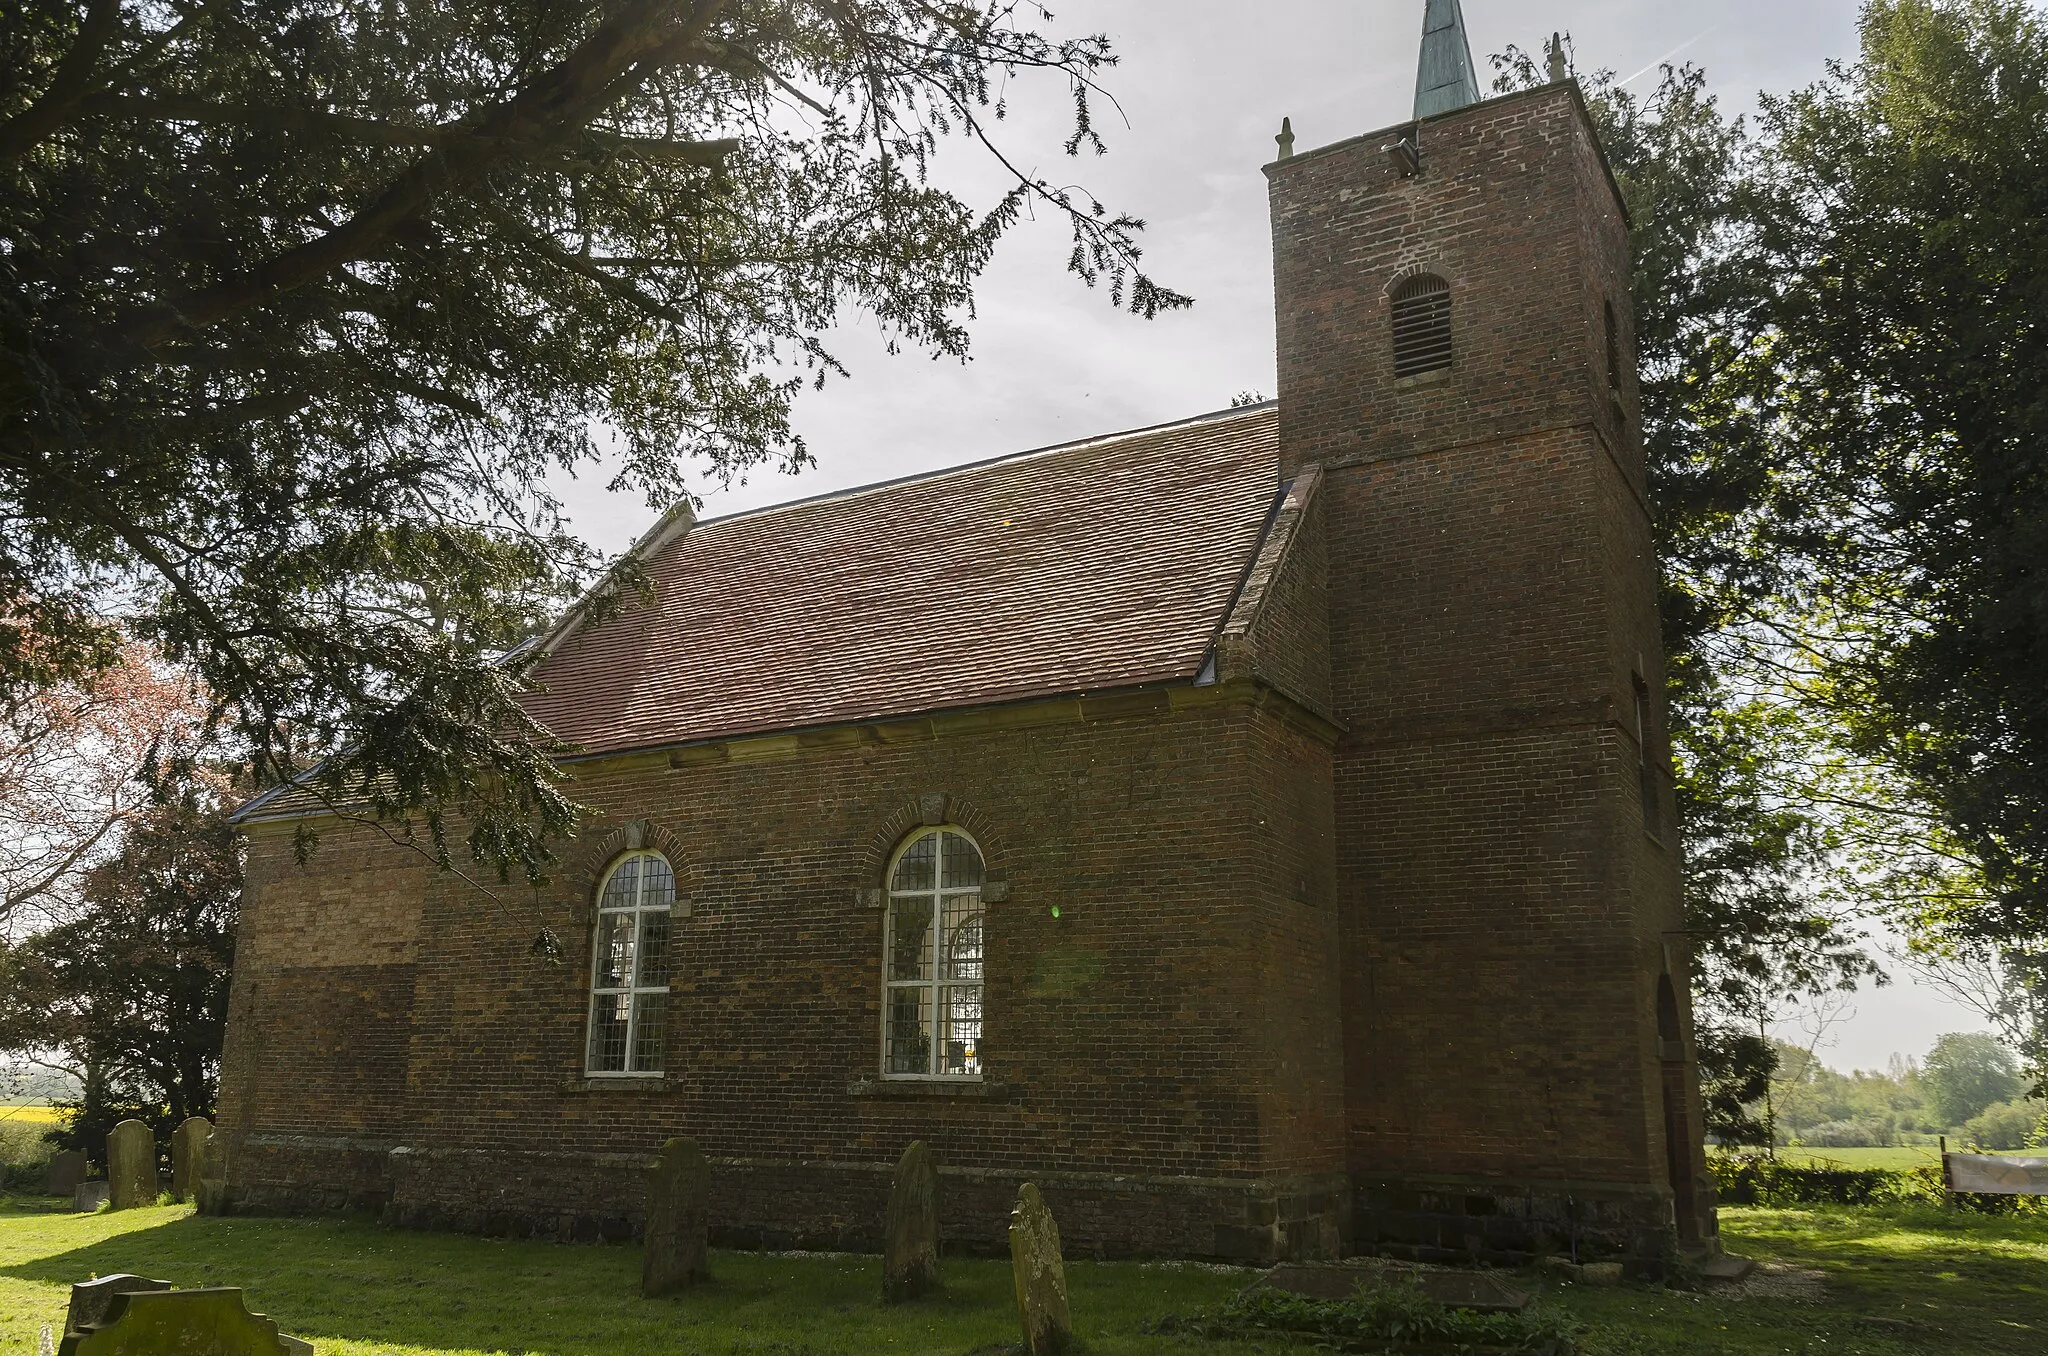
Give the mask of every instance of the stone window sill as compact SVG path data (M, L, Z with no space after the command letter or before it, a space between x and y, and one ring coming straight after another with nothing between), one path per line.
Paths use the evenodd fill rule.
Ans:
M564 1094L577 1094L603 1092L658 1094L673 1090L674 1086L666 1080L665 1075L633 1075L620 1077L586 1076L572 1077L562 1086Z
M860 1098L901 1099L950 1099L1000 1100L1006 1095L1002 1085L984 1080L945 1080L861 1078L848 1083L848 1096Z
M1404 391L1442 384L1450 380L1454 369L1447 367L1394 380L1393 388L1398 391Z

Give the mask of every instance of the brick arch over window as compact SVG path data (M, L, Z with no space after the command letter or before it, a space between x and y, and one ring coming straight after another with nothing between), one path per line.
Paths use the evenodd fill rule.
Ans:
M1383 292L1384 297L1390 301L1405 284L1419 277L1430 277L1449 282L1450 276L1447 266L1439 260L1406 264L1396 271L1387 282Z
M932 793L899 806L878 825L864 845L858 867L860 886L873 889L885 885L884 876L897 848L915 829L951 824L966 830L979 845L991 881L1004 879L1005 851L1002 837L993 819L969 802L944 793Z
M675 915L686 918L691 912L688 874L691 857L682 839L671 831L644 818L618 825L600 837L579 843L562 876L565 890L572 893L572 902L578 922L587 923L594 919L597 892L612 864L624 853L641 850L656 851L668 860L676 880Z

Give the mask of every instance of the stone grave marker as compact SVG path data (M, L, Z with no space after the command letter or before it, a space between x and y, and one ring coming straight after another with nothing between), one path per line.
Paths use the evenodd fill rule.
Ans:
M709 1164L694 1140L684 1137L668 1139L649 1174L645 1228L642 1292L647 1298L665 1295L710 1279L707 1262Z
M153 1204L158 1193L158 1179L155 1141L147 1125L138 1120L130 1119L118 1123L109 1134L107 1143L109 1195L112 1208L118 1210Z
M83 1153L75 1150L67 1150L54 1155L46 1170L45 1193L54 1196L70 1196L74 1194L78 1186L87 1179L89 1172L88 1161Z
M207 1356L309 1356L313 1349L310 1343L280 1334L275 1322L263 1315L249 1313L240 1288L213 1288L189 1290L125 1291L108 1295L104 1315L65 1333L58 1356L140 1356L144 1353L203 1353Z
M192 1117L181 1122L174 1132L172 1140L172 1195L181 1202L196 1199L212 1134L212 1124L203 1117Z
M938 1288L938 1177L935 1159L923 1141L915 1141L906 1149L895 1171L885 1222L883 1293L885 1302L896 1303L911 1299Z
M172 1283L130 1274L119 1273L72 1285L63 1331L67 1334L104 1321L117 1295L140 1292L158 1292L172 1290Z
M1010 1220L1009 1235L1015 1292L1025 1347L1030 1356L1061 1356L1073 1349L1073 1336L1059 1235L1055 1221L1034 1182L1022 1185Z
M105 1181L89 1181L80 1184L75 1190L73 1196L73 1213L93 1213L109 1200L109 1183Z

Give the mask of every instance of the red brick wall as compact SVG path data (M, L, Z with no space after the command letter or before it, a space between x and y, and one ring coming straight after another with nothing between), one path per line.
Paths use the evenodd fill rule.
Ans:
M1662 1046L1655 1022L1656 978L1670 962L1685 986L1667 771L1660 776L1665 842L1643 832L1632 675L1661 690L1655 588L1632 374L1609 392L1604 303L1613 302L1629 363L1628 229L1574 90L1556 87L1463 110L1419 126L1423 172L1403 179L1379 149L1406 129L1372 135L1271 165L1283 463L1324 466L1335 718L1346 728L1336 756L1337 890L1342 921L1349 1146L1361 1242L1429 1251L1490 1250L1590 1226L1640 1252L1671 1214ZM1453 292L1453 370L1396 381L1387 294L1420 270L1446 278ZM1599 1196L1601 1222L1566 1217ZM1681 1132L1697 1145L1697 1105ZM1687 1047L1680 1084L1694 1081ZM1657 720L1652 755L1666 756Z
M233 1200L276 1205L294 1182L340 1194L361 1136L403 1144L384 1187L395 1218L595 1234L631 1226L639 1185L631 1167L669 1135L690 1134L727 1167L720 1227L729 1237L847 1242L879 1231L878 1184L908 1141L922 1137L961 1182L947 1225L962 1240L999 1240L1007 1199L1025 1175L1063 1186L1078 1248L1246 1256L1334 1250L1342 1195L1312 1178L1341 1171L1334 915L1329 892L1329 746L1269 688L1245 685L1149 693L701 750L677 768L664 756L581 765L573 792L601 812L581 844L643 819L671 857L689 913L676 924L667 1075L657 1087L617 1087L583 1079L591 895L610 853L574 849L558 885L540 893L508 888L501 907L455 879L395 864L360 831L332 831L308 868L291 863L288 827L258 828L248 868L258 902L244 926L251 955L274 954L273 935L298 937L336 872L350 871L365 926L330 917L329 957L378 948L391 918L415 913L412 966L248 969L240 983L223 1116ZM882 911L863 899L908 808L933 792L949 795L948 818L974 830L1009 899L988 905L985 1083L964 1096L873 1083L879 1064ZM569 941L564 966L536 961L528 945L544 923ZM499 1201L507 1172L528 1184ZM403 971L410 1004L392 1004Z

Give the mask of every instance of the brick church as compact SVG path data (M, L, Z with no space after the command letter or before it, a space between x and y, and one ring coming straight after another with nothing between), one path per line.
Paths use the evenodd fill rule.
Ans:
M954 1247L998 1249L1018 1184L1038 1182L1074 1252L1263 1261L1368 1252L1505 1261L1564 1249L1643 1262L1715 1246L1693 1060L1650 523L1631 343L1629 219L1575 83L1481 101L1456 0L1431 0L1415 119L1268 164L1277 313L1278 400L720 519L672 515L638 545L657 596L592 628L567 622L548 638L534 713L573 747L570 793L596 810L535 904L569 949L563 965L527 954L534 927L370 832L331 822L306 866L292 854L301 807L275 794L245 806L247 876L209 1200L226 1211L374 1210L401 1224L566 1238L630 1238L642 1212L642 1166L666 1137L694 1136L714 1162L713 1237L745 1246L875 1247L894 1162L918 1138L942 1164L942 1226Z

